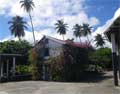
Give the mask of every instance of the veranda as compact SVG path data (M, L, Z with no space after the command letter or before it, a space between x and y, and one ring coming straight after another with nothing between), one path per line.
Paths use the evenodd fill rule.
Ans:
M16 71L16 59L17 57L21 57L23 55L19 54L0 54L0 81L3 79L1 78L5 79L3 78L8 79L12 77L15 77Z

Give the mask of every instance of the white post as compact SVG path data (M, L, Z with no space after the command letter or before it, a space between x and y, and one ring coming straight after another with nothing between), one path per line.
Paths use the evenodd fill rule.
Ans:
M114 33L111 33L111 37L112 47L112 53L116 53L116 48L115 37Z
M17 58L13 57L13 76L15 76L15 59Z
M3 77L3 63L1 61L1 77Z
M118 86L118 81L117 68L118 64L116 52L116 47L115 34L113 33L111 33L111 37L112 47L112 56L113 68L114 78L114 82L115 86Z

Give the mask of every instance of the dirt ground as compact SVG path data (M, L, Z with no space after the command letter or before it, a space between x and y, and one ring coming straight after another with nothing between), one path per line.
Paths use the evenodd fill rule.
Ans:
M71 83L65 82L54 82L38 81L28 81L18 82L14 82L4 83L0 84L0 94L120 94L120 87L114 87L113 80L112 72L107 72L103 75L103 79L98 80L93 82L94 81L84 82L69 82Z

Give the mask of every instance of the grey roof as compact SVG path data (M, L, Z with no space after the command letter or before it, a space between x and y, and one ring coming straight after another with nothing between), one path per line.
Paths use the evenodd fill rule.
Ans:
M0 56L23 56L20 54L0 54Z
M118 20L119 17L120 19L120 9L119 7L115 14L113 18L112 20L111 18L111 21L108 27L105 31L104 33L105 33L109 32L111 27L114 23L114 22Z
M48 36L43 36L43 37L37 44L41 42L41 40L48 39L56 42L62 44L66 44L66 41L55 38Z

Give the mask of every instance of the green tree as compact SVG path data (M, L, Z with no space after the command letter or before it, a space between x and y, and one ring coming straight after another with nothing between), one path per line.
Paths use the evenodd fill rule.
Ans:
M11 40L13 41L5 41L0 43L1 44L0 53L5 53L18 54L24 54L24 55L28 53L28 52L32 47L28 42L24 40L22 41L15 41Z
M13 41L5 41L0 43L1 47L0 50L0 54L5 54L3 53L10 54L20 54L23 56L19 58L17 57L16 61L18 66L19 64L22 65L27 65L25 64L29 65L28 58L28 52L32 47L32 45L28 43L28 42L24 40L20 41L15 41L11 40ZM7 57L7 59L10 59L10 57Z
M105 44L105 39L99 34L98 33L95 37L96 45L98 48L99 46L103 48Z
M23 18L19 16L14 16L16 17L13 17L11 21L8 22L8 24L10 24L9 30L10 29L11 30L11 34L14 35L14 36L19 38L20 41L22 36L23 37L25 34L24 29L27 29L26 23L27 24L23 19Z
M25 8L24 9L29 15L31 23L33 35L34 43L35 45L35 36L33 23L31 15L31 11L33 10L33 7L35 7L34 2L31 0L21 0L20 3L21 3L21 7Z
M86 36L85 37L87 36L88 41L90 44L90 39L89 41L88 35L92 34L91 33L91 28L93 28L88 25L90 24L84 23L83 22L82 29L82 36Z
M79 37L81 43L81 37L80 39L81 35L81 31L82 29L81 25L77 24L76 23L73 27L73 31L74 29L73 34L77 39Z
M112 65L112 60L111 53L111 49L109 48L100 48L98 49L94 52L93 52L89 55L90 59L98 65L102 67L103 68L110 68Z
M40 62L39 55L36 50L36 48L35 50L34 48L30 50L29 53L29 59L28 57L30 64L30 69L31 67L30 71L32 75L32 80L40 80L41 76L40 78L39 66Z
M63 20L58 20L56 24L55 25L56 27L54 28L58 31L56 32L63 36L63 40L64 40L64 36L66 33L68 26L66 23L65 24Z

